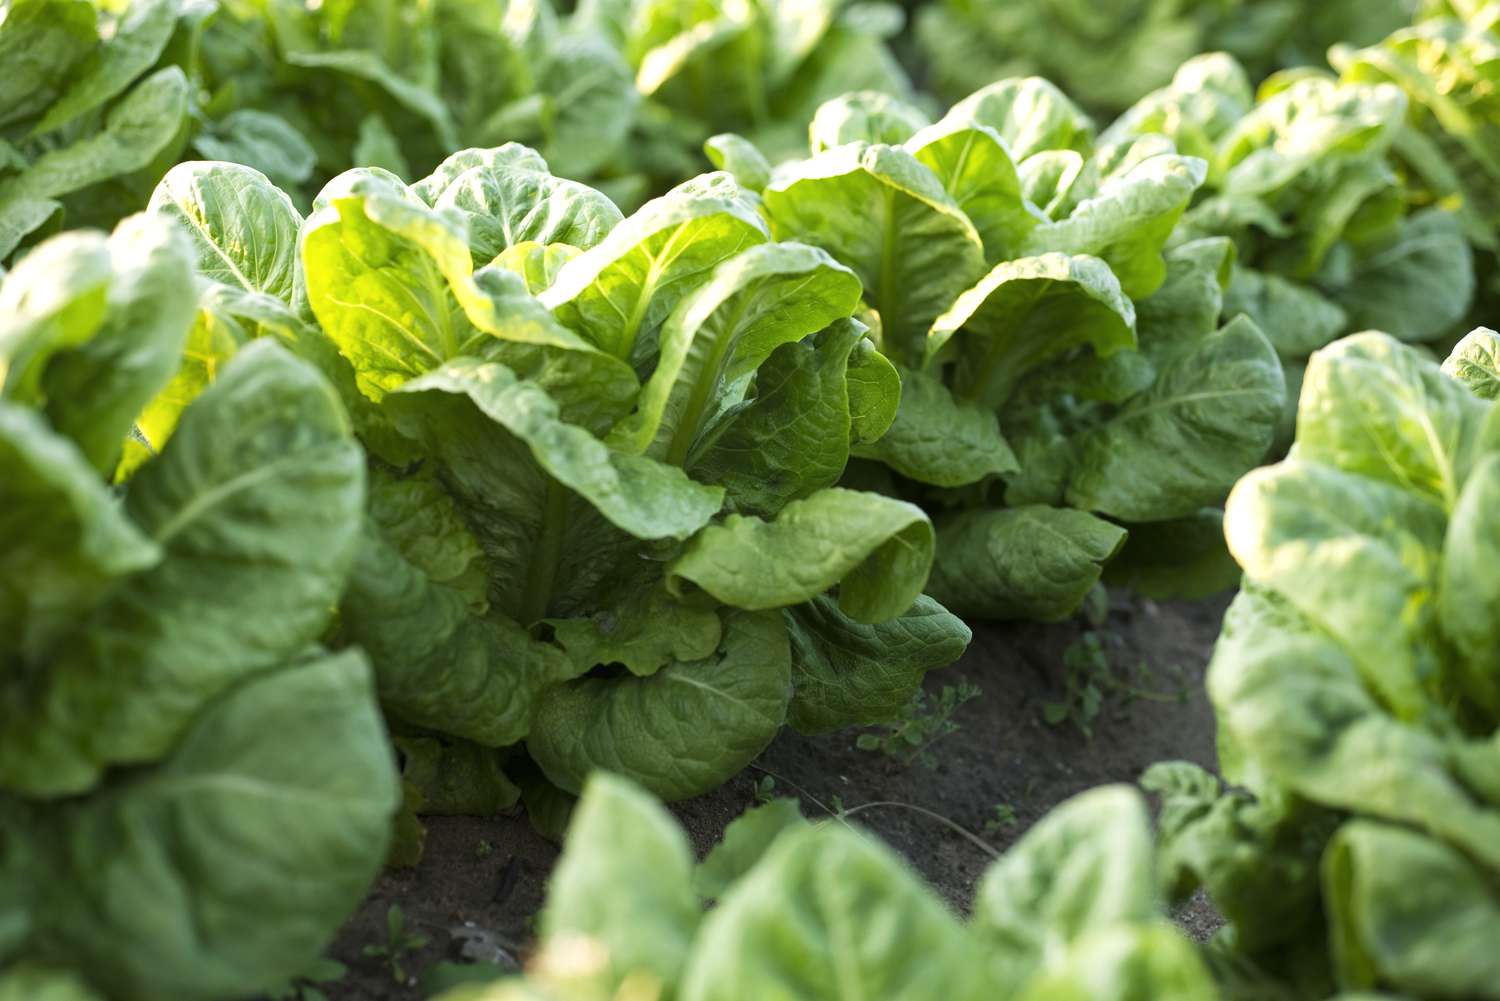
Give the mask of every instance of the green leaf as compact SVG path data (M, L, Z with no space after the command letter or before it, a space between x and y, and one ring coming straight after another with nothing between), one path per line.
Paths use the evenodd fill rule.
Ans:
M130 5L106 42L97 48L78 76L72 78L67 89L30 131L33 137L56 130L106 103L120 94L137 78L157 62L183 13L180 0L142 0Z
M1474 257L1456 216L1440 209L1431 209L1405 218L1390 239L1363 248L1352 275L1337 288L1335 298L1349 313L1349 330L1381 329L1404 341L1427 341L1443 335L1466 316L1475 291Z
M115 278L109 243L102 234L85 231L62 234L47 240L30 252L0 283L0 377L0 391L9 400L38 407L44 400L40 381L55 353L79 346L95 336L109 309L109 292Z
M913 1001L939 996L959 1001L974 1001L987 996L984 957L971 937L937 898L877 841L838 824L788 833L777 840L760 864L728 891L705 920L677 995L683 1001L722 1001L743 996L813 998L880 998L886 1001Z
M245 682L205 707L162 762L85 800L61 802L45 812L38 835L44 873L39 922L49 933L36 942L38 956L86 970L122 1001L145 1001L165 997L205 1001L241 992L269 990L307 968L365 893L384 859L397 793L396 776L365 666L356 653L299 662ZM175 832L171 839L144 835L168 828Z
M842 319L815 338L781 345L760 367L755 377L756 396L729 409L705 435L687 467L696 480L724 486L729 506L742 513L772 515L790 502L836 484L846 468L855 429L854 407L866 406L868 422L880 422L879 410L890 405L890 394L899 392L899 381L893 386L871 385L865 401L852 395L862 369L849 369L855 353L868 344L861 324ZM876 370L875 383L885 375L873 360L863 368ZM868 355L880 358L870 345Z
M1097 191L1071 209L1067 218L1037 226L1017 250L1017 256L1033 256L1053 252L1100 257L1112 268L1124 293L1134 299L1144 298L1160 287L1167 274L1161 251L1197 188L1203 184L1207 168L1203 160L1166 153L1148 157L1106 177ZM1111 153L1107 147L1099 156Z
M813 155L854 142L899 146L931 123L929 118L919 109L895 97L874 91L860 91L843 95L822 104L813 116L809 128L810 151Z
M1444 632L1460 653L1455 665L1459 680L1467 695L1494 717L1500 717L1500 679L1491 666L1500 661L1500 590L1494 576L1486 570L1500 534L1500 458L1492 454L1485 457L1469 476L1449 522L1444 542L1440 582L1437 595L1438 615Z
M704 152L716 169L727 171L747 190L760 192L770 181L772 166L756 146L742 136L732 133L723 133L708 138L704 144Z
M783 834L806 829L808 824L801 814L799 802L793 799L776 799L746 811L726 827L722 839L695 869L693 876L694 889L700 897L710 900L719 898L740 879L750 873Z
M611 439L631 453L649 455L674 465L684 465L710 417L715 413L726 386L758 369L779 346L796 342L851 314L859 304L860 284L854 274L819 249L798 244L759 244L718 265L708 281L680 302L661 328L658 364L643 388L637 411Z
M908 140L904 147L937 176L947 193L975 227L981 239L987 264L993 265L1016 256L1027 235L1046 218L1028 204L1015 163L1002 138L994 130L951 115L917 133Z
M274 114L248 108L232 111L222 119L207 125L192 141L194 148L207 159L232 162L246 165L289 187L296 187L311 178L317 163L317 153L304 136L285 120Z
M719 647L723 629L715 609L677 600L659 588L629 590L606 610L581 618L544 620L553 628L555 639L572 661L575 675L582 676L598 666L620 664L633 675L647 677L672 661L695 661L711 657Z
M932 558L933 530L924 513L913 505L879 495L833 487L786 505L771 522L736 514L701 531L668 567L669 588L680 589L683 581L691 582L726 604L753 610L780 608L802 603L837 585L841 610L860 622L879 623L904 613L923 590Z
M1087 149L1092 143L1093 126L1088 117L1053 84L1038 77L1000 80L975 92L954 106L949 113L949 118L969 121L991 128L1001 136L1017 163L1043 150Z
M792 648L793 695L787 721L802 733L820 733L844 727L896 721L917 693L927 672L958 660L972 636L968 627L934 600L922 594L905 613L877 625L862 624L843 613L834 600L824 595L785 611Z
M928 590L940 603L960 616L1000 620L1061 621L1073 613L1100 577L1103 565L1118 552L1128 534L1121 528L1082 511L1030 505L1004 510L974 509L940 521L938 528L938 549Z
M363 458L334 395L316 373L271 343L254 343L240 352L215 385L190 406L166 451L137 474L126 499L126 512L144 536L162 550L162 561L136 574L49 656L45 670L9 679L0 706L0 785L41 796L77 792L93 786L105 764L150 762L174 745L202 705L241 679L279 664L322 634L353 559L364 483ZM109 726L101 725L100 707L107 707Z
M115 277L110 285L104 321L91 336L51 356L40 379L46 414L56 431L73 439L96 469L107 475L115 470L134 419L176 371L193 321L196 303L190 291L193 287L192 252L176 227L142 214L123 221L107 242Z
M1068 504L1127 521L1155 521L1184 517L1205 506L1221 502L1235 482L1265 456L1283 406L1284 390L1281 366L1271 346L1250 319L1240 316L1218 333L1205 338L1172 360L1147 391L1133 398L1111 418L1082 435L1067 494Z
M1436 673L1435 652L1431 647L1435 595L1445 524L1443 509L1421 494L1308 461L1291 461L1250 473L1235 489L1226 508L1226 531L1231 551L1251 581L1277 589L1301 612L1348 646L1371 684L1400 717L1417 720L1428 709L1422 680ZM1352 575L1363 583L1357 591L1346 586Z
M1101 357L1135 345L1135 309L1108 266L1097 258L1051 254L1005 262L992 269L978 284L959 295L934 323L926 344L926 359L960 360L955 383L956 396L996 408L1008 400L1026 374L1045 361L1086 343Z
M89 613L122 577L150 566L161 558L161 549L124 516L111 494L72 443L54 434L36 413L0 401L0 536L9 541L0 559L0 629L6 651L29 660L40 655L57 636Z
M983 272L983 250L980 235L931 171L905 150L886 146L853 144L833 149L778 173L762 194L774 237L819 245L861 277L868 302L881 316L883 350L899 363L911 365L919 361L922 341L934 318Z
M741 770L763 751L784 723L790 689L790 658L784 624L777 614L733 611L723 617L723 638L714 657L670 664L649 677L587 677L554 689L544 698L527 741L527 749L552 782L566 790L579 792L591 770L602 769L621 774L667 800L683 799L712 790Z
M1488 946L1488 931L1500 918L1500 900L1490 888L1486 872L1453 848L1400 827L1356 821L1344 826L1329 845L1323 866L1325 891L1330 913L1333 958L1342 984L1355 989L1384 987L1433 996L1499 997L1500 960Z
M1479 398L1490 401L1500 398L1500 335L1487 327L1479 327L1464 336L1454 347L1442 366L1443 372L1462 383Z
M1151 921L1156 916L1152 837L1143 797L1131 787L1117 785L1098 788L1070 799L1036 824L984 876L975 899L975 930L989 949L1000 989L1016 990L1038 971L1043 971L1073 946L1093 935L1122 924Z
M1041 972L1017 997L1019 1001L1046 1001L1067 997L1085 997L1095 1001L1127 1001L1134 998L1175 999L1182 1001L1212 1001L1222 995L1219 986L1200 957L1199 947L1185 938L1178 928L1164 920L1154 923L1108 929L1081 939L1054 968Z
M683 299L710 279L719 263L766 239L765 228L750 197L728 174L718 173L696 177L650 203L614 228L603 241L562 268L555 283L541 295L541 301L570 329L601 350L627 361L650 356L658 327Z
M1153 600L1196 600L1232 590L1240 583L1241 571L1230 555L1225 543L1222 511L1216 508L1205 508L1184 518L1128 526L1129 535L1121 551L1106 567L1104 580L1112 586L1123 586Z
M178 135L187 109L189 83L180 67L168 66L146 77L109 111L102 128L69 145L58 147L38 157L25 171L0 182L0 258L8 256L28 233L47 220L51 213L39 214L35 206L145 167Z
M515 743L526 735L542 690L576 674L560 650L532 639L520 625L496 612L476 611L464 592L434 578L429 571L405 556L373 529L365 533L340 608L343 637L363 648L372 660L382 705L395 719L497 748Z
M477 151L484 159L453 177L430 200L436 210L452 209L467 221L468 239L476 264L486 263L516 244L531 241L543 244L563 243L587 250L601 242L621 221L620 211L606 196L583 184L551 175L544 164L539 168L517 156L507 157L507 146L493 151ZM461 153L448 159L454 167Z
M1349 328L1349 318L1344 309L1312 288L1291 282L1280 276L1237 266L1225 295L1223 313L1231 317L1238 313L1248 315L1267 336L1283 358L1300 359L1331 343Z
M1429 357L1381 333L1365 333L1344 339L1314 355L1307 368L1298 418L1298 453L1308 461L1323 462L1424 495L1450 509L1475 457L1481 421L1489 408L1462 385L1444 376Z
M854 447L853 455L879 460L907 478L944 487L965 486L991 476L1000 476L1020 470L1015 456L1002 434L1000 424L993 410L968 399L956 398L938 378L918 370L901 369L901 397L894 421L881 439Z
M6 125L40 111L60 94L70 73L76 72L98 45L97 10L86 0L19 0L8 6L4 22L0 24L0 61L9 69L0 88L0 124Z
M0 1001L103 1001L79 974L69 971L22 963L8 968L4 973L0 973Z
M572 818L564 852L550 880L547 903L541 915L540 930L545 940L586 937L603 945L609 970L599 987L608 995L630 974L649 972L668 985L676 982L686 961L702 913L692 885L693 855L676 821L661 807L628 781L601 773L589 779Z
M178 222L192 239L199 276L248 292L266 293L290 304L298 278L298 233L303 221L290 198L255 168L234 163L211 163L194 161L177 165L164 176L152 194L148 212Z

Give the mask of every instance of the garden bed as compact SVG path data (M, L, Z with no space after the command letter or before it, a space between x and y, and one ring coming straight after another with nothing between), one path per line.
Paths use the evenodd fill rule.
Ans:
M950 720L957 728L927 745L924 761L856 747L860 733L881 734L880 728L807 737L786 729L753 766L713 793L673 805L701 855L720 838L726 825L764 794L800 797L804 814L816 819L839 807L903 854L956 909L966 910L975 883L992 856L949 823L1001 851L1051 808L1078 792L1108 782L1132 781L1152 762L1179 758L1214 767L1214 720L1201 680L1227 601L1223 598L1199 602L1159 603L1121 595L1098 628L1080 619L1056 625L1018 624L978 626L967 654L954 666L928 675L928 706L940 706L944 687L976 686L982 693L958 706ZM381 958L363 955L366 945L385 943L387 914L393 904L401 908L409 934L427 936L428 944L407 954L401 966L412 977L436 963L479 959L504 965L524 957L558 847L537 833L519 808L511 816L429 818L425 855L416 868L387 870L330 951L349 971L325 992L336 1001L395 1001L424 996L416 986L398 984ZM1207 906L1191 906L1176 916L1189 933L1202 939L1217 923ZM1086 736L1081 729L1090 681L1103 698ZM1091 655L1089 633L1097 637L1104 660ZM1051 716L1068 711L1071 717L1049 724Z

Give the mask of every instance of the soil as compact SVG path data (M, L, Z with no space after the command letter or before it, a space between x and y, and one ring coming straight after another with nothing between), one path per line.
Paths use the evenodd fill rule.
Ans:
M1133 782L1151 762L1180 758L1215 768L1214 719L1201 680L1228 599L1159 603L1120 594L1102 621L979 626L963 659L927 678L928 705L941 705L944 687L975 686L982 692L953 711L950 729L913 757L857 747L860 734L887 734L881 727L808 738L786 729L751 767L714 793L672 805L701 856L719 840L726 825L756 801L757 787L773 781L775 796L799 796L806 816L817 819L840 807L906 857L956 911L966 911L977 880L992 859L1056 804L1079 792L1109 782ZM387 870L329 953L348 968L342 981L320 987L331 1001L404 1001L426 997L417 977L435 964L480 961L512 969L526 952L558 847L535 832L519 810L510 816L429 818L425 855L417 868ZM386 913L393 903L401 908L409 934L427 936L427 944L402 956L403 985L380 958L363 955L366 946L386 942ZM1199 897L1174 915L1187 932L1201 941L1221 923L1209 904ZM1088 704L1090 683L1101 699L1095 712Z

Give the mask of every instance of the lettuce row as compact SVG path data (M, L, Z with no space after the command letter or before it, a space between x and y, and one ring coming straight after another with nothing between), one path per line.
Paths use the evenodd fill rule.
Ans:
M1122 785L1096 789L1056 808L989 869L980 885L972 919L962 923L890 850L842 821L807 823L792 800L776 800L735 820L707 858L695 865L686 837L667 812L637 788L614 776L591 778L578 805L540 922L541 947L524 978L457 988L441 995L442 1001L603 1001L614 998L703 1000L741 997L926 999L1159 998L1208 1001L1216 997L1213 981L1192 947L1161 914L1155 896L1151 839L1144 799Z
M669 799L705 792L740 769L788 722L815 732L897 715L929 669L953 661L968 643L968 630L924 591L936 542L930 520L911 503L838 485L853 447L879 439L896 416L900 378L857 319L860 279L816 247L771 240L753 197L723 172L692 179L627 219L597 190L553 176L538 153L515 144L457 153L414 185L376 167L347 172L326 185L307 218L261 173L232 163L186 163L170 171L151 201L152 213L181 223L196 253L200 290L192 356L137 421L154 445L173 440L181 404L214 380L215 370L257 338L273 338L315 365L338 393L369 456L369 498L333 640L370 656L383 708L407 740L440 735L456 761L469 743L493 750L522 744L552 782L574 793L597 766L624 772Z
M1210 518L1236 479L1263 458L1283 402L1283 377L1271 343L1251 321L1224 308L1236 250L1226 238L1181 239L1179 225L1209 167L1157 134L1098 144L1087 116L1045 80L1015 78L984 87L932 124L919 109L881 94L855 93L821 106L810 126L811 157L763 173L743 140L722 136L709 150L761 184L762 211L773 237L815 243L859 275L880 348L902 372L903 392L894 422L883 438L858 445L850 481L879 487L934 511L939 543L929 592L962 616L1056 620L1070 615L1125 542L1128 526Z
M1294 388L1309 354L1344 334L1378 327L1407 342L1428 342L1448 336L1467 313L1475 294L1475 265L1462 204L1423 190L1406 161L1416 135L1406 123L1416 104L1401 88L1372 74L1347 70L1340 79L1314 69L1291 71L1268 78L1253 95L1249 76L1232 58L1220 52L1185 62L1168 86L1142 99L1104 132L1110 141L1160 133L1209 162L1207 181L1182 220L1179 239L1224 235L1235 240L1240 254L1227 295L1226 308L1252 316L1272 340ZM1293 391L1277 439L1290 442L1296 395Z
M1484 945L1500 918L1500 783L1500 688L1497 596L1482 567L1500 535L1495 524L1500 455L1494 394L1494 332L1471 333L1443 366L1384 333L1356 334L1314 354L1306 376L1292 457L1242 479L1225 509L1228 540L1245 576L1213 656L1207 681L1220 726L1220 759L1229 788L1194 766L1178 763L1152 768L1144 782L1164 796L1162 823L1168 882L1181 892L1201 883L1231 924L1218 941L1223 966L1255 982L1283 984L1297 996L1322 996L1332 989L1383 990L1408 996L1494 998L1500 981L1493 951Z
M34 970L40 992L45 968L76 969L120 999L209 999L271 988L306 965L359 901L383 860L398 788L367 660L356 651L330 652L320 645L355 558L365 485L364 459L333 389L317 371L269 339L241 350L176 417L172 439L119 478L127 444L145 449L134 416L175 385L174 374L195 355L194 254L177 226L145 214L128 218L111 236L80 230L41 243L0 285L0 734L0 963Z

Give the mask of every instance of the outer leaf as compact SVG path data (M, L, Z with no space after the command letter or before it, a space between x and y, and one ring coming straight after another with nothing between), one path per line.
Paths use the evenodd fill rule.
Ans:
M744 996L834 999L882 998L888 1001L914 1001L938 996L964 1001L986 997L982 952L941 903L880 844L836 824L792 833L778 839L760 865L725 895L706 920L679 990L683 1001L726 1001Z
M676 600L657 587L645 590L631 589L608 609L585 618L547 620L558 642L572 661L575 675L582 675L599 666L620 664L636 676L649 676L673 661L696 661L711 657L719 647L723 632L717 612L712 608Z
M9 542L0 559L0 632L6 650L27 660L40 654L54 637L86 614L121 577L154 564L162 551L123 516L111 494L72 443L54 434L42 419L30 411L0 401L0 536Z
M1329 344L1350 327L1348 315L1343 308L1311 288L1291 282L1277 275L1258 272L1238 265L1224 299L1224 316L1243 313L1252 318L1284 358L1300 359Z
M133 420L176 370L193 319L195 301L183 292L192 288L191 252L175 228L141 215L124 221L108 241L114 272L104 322L89 339L51 357L40 380L48 418L57 431L75 440L95 468L108 475L114 471Z
M56 795L89 789L105 764L151 761L171 747L203 704L242 678L278 664L321 634L354 556L364 479L362 454L348 435L347 420L328 387L314 372L268 342L244 348L214 387L192 404L166 452L136 475L126 509L144 535L163 550L163 561L131 579L49 659L46 671L24 681L15 678L0 705L0 785L38 795Z
M108 294L115 277L109 244L101 234L86 231L63 234L43 242L29 254L0 282L0 376L0 390L7 399L38 407L45 401L40 383L47 366L57 352L78 346L95 336L108 310Z
M881 315L884 350L899 362L915 364L926 329L958 293L982 274L983 252L980 235L930 170L900 148L854 144L834 149L779 173L762 194L775 238L798 240L822 247L861 276L868 301Z
M1439 618L1445 634L1457 647L1456 670L1466 694L1493 716L1500 717L1500 679L1493 667L1500 662L1500 594L1494 576L1485 572L1500 536L1500 458L1492 454L1483 459L1468 479L1450 519L1444 543L1440 583L1437 597Z
M710 137L704 144L704 152L717 169L727 171L747 190L759 192L769 183L772 169L771 164L754 144L741 136L731 133L723 133Z
M779 615L733 611L725 617L723 639L715 658L669 665L648 678L584 678L551 691L543 701L526 747L553 783L576 793L592 770L603 769L625 775L666 800L684 799L713 789L744 768L768 745L784 722L790 686L790 658L785 630Z
M972 635L962 621L924 594L904 614L877 625L863 625L843 613L834 600L824 595L785 611L792 648L794 693L787 721L802 733L818 733L849 726L888 722L897 719L916 694L926 673L959 659Z
M1324 462L1425 495L1451 509L1459 489L1473 459L1481 420L1489 408L1459 384L1445 377L1427 357L1383 334L1369 333L1349 337L1317 353L1307 367L1298 420L1298 452L1309 461Z
M681 581L690 581L727 604L752 610L780 608L805 602L838 584L840 608L858 621L878 623L904 613L922 591L932 559L933 533L931 524L916 506L878 495L832 487L785 506L771 522L736 514L703 530L668 567L669 588L681 588Z
M1001 433L999 422L993 410L953 396L942 382L925 372L902 369L902 393L896 417L888 432L875 442L857 447L853 452L860 457L878 459L902 475L923 482L946 487L963 486L989 477L1018 471L1015 455Z
M1249 318L1241 317L1172 360L1147 392L1134 398L1112 418L1083 436L1067 496L1069 504L1128 521L1154 521L1182 517L1222 500L1239 477L1265 456L1283 406L1284 390L1280 363L1269 343Z
M1392 239L1366 249L1351 279L1338 290L1337 299L1350 315L1349 330L1381 329L1405 341L1426 341L1442 335L1466 316L1475 291L1473 255L1456 215L1433 208L1403 220Z
M41 899L36 953L83 969L123 1001L152 1001L164 997L207 1001L247 990L270 990L305 969L363 895L384 858L397 791L393 765L361 658L351 653L295 665L241 685L208 707L162 764L83 801L61 804L47 815L44 839L48 892Z
M1329 845L1324 864L1324 886L1331 913L1333 953L1342 984L1351 988L1387 987L1428 996L1500 998L1500 960L1488 946L1488 931L1500 918L1500 900L1490 888L1485 872L1460 853L1442 843L1398 827L1357 821L1344 826Z
M1068 800L1032 828L984 877L975 900L975 927L981 939L992 949L993 963L1001 989L1016 989L1075 944L1092 934L1122 924L1150 921L1156 914L1152 869L1153 845L1143 797L1129 786L1105 786Z
M601 773L588 780L569 827L566 849L549 882L548 902L541 916L541 935L550 940L583 935L600 943L607 952L610 973L601 987L609 993L629 974L647 970L668 984L677 982L702 913L692 886L692 854L679 826L665 810L629 782Z
M407 723L495 747L517 743L529 731L539 693L576 673L557 648L535 641L518 624L497 613L475 613L463 593L433 580L372 530L363 539L340 610L344 636L364 649L374 665L380 700L388 713Z
M928 591L955 614L997 620L1024 619L1059 622L1073 613L1102 574L1102 565L1118 552L1126 537L1126 530L1081 511L1034 505L1002 510L970 510L939 523L938 550Z

